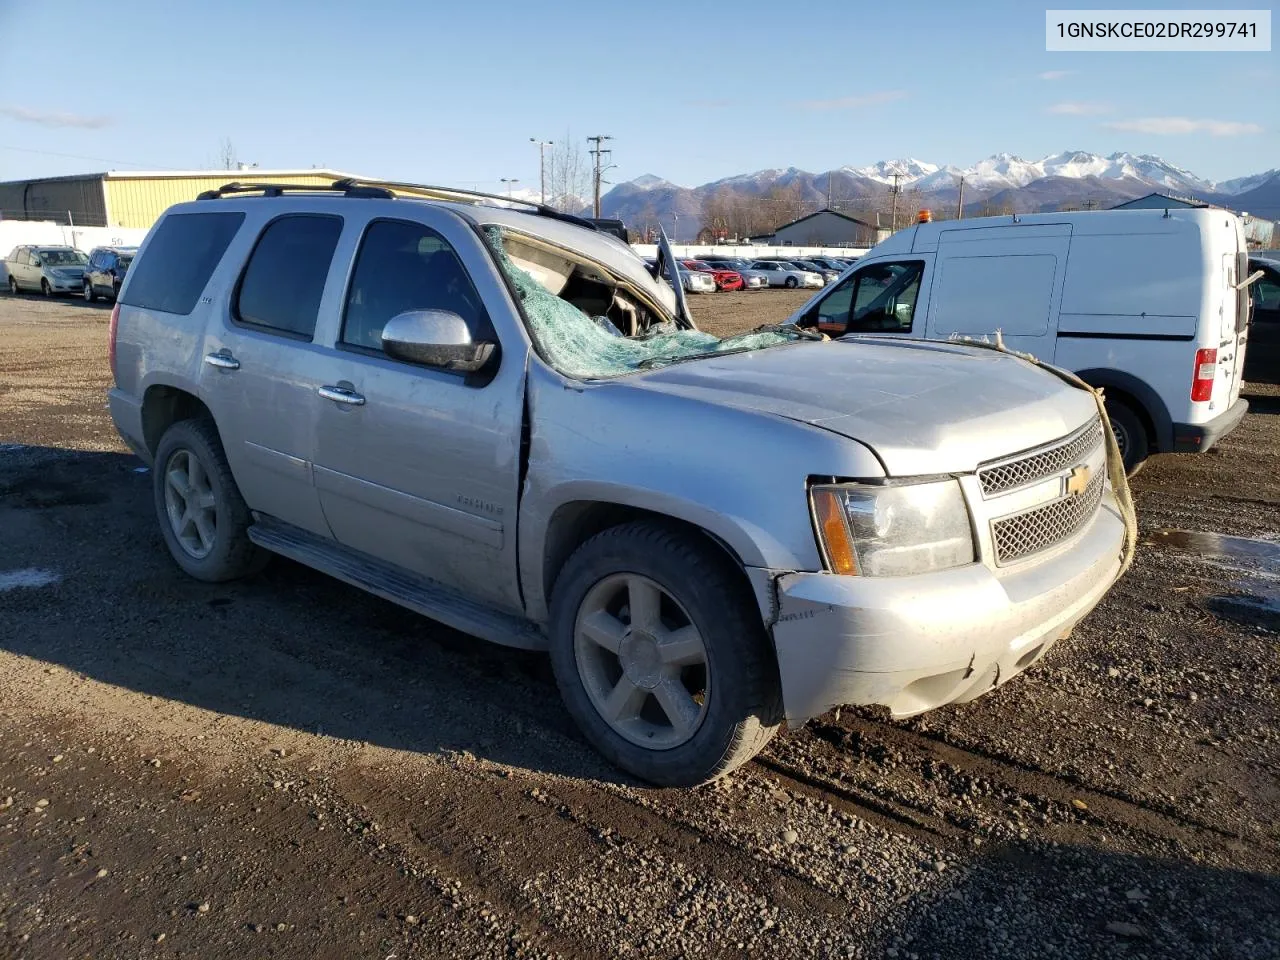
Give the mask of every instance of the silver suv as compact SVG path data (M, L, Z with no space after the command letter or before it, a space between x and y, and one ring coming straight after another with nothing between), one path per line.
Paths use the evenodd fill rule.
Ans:
M193 577L216 582L252 574L277 552L485 640L549 651L564 703L588 739L618 766L655 783L688 785L721 775L754 756L784 719L794 724L843 704L882 704L897 717L980 696L1035 662L1102 598L1121 570L1127 535L1108 477L1106 431L1092 395L1015 356L958 344L826 338L788 325L721 340L696 329L672 272L669 246L652 273L624 242L570 216L433 188L339 180L332 188L231 185L170 209L151 231L126 279L111 320L112 416L125 441L154 469L154 500L164 538L176 562Z

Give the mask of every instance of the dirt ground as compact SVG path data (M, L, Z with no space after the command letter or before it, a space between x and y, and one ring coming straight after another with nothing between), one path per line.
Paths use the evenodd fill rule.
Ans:
M1276 595L1280 573L1280 389L1248 386L1253 412L1214 454L1155 458L1134 482L1143 540L1135 567L1075 633L1023 676L980 700L900 723L848 708L779 735L758 760L719 784L688 791L650 789L614 772L583 742L562 710L544 657L483 644L282 559L252 581L216 586L188 580L166 556L151 503L151 477L118 443L105 408L107 309L0 296L0 958L741 957L1278 957L1280 949L1280 767ZM693 315L716 333L783 319L805 296L764 292L694 297ZM1194 538L1181 530L1254 539Z

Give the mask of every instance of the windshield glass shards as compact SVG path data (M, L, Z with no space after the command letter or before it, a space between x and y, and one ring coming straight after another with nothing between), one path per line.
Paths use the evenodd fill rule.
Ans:
M549 363L561 373L581 380L614 377L659 365L731 352L735 353L761 349L808 338L808 331L778 326L723 339L701 331L679 329L671 319L659 319L627 336L611 318L598 313L595 317L547 289L533 274L514 262L507 249L510 237L500 228L489 226L483 228L501 268L510 280L522 302L534 340ZM629 312L636 312L619 288L613 295Z

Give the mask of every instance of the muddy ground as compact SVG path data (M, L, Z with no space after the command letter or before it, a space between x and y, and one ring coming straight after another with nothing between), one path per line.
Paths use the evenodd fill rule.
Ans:
M691 791L649 789L609 769L581 739L561 709L545 658L480 643L282 559L253 581L212 587L186 579L166 556L151 505L151 476L117 442L104 406L106 308L0 296L0 958L711 956L1273 958L1280 954L1280 749L1276 614L1262 602L1280 586L1280 389L1249 386L1254 412L1212 455L1156 458L1135 481L1143 543L1135 567L1072 636L1022 677L977 702L901 723L847 709L778 736L759 759L722 783ZM717 333L783 318L804 296L770 292L694 298L695 317ZM1164 531L1206 531L1260 541L1200 540Z

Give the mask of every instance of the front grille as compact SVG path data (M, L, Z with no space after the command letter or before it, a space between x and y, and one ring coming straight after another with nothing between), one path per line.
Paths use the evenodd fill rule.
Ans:
M1075 435L1057 445L1022 458L979 469L979 478L984 498L1004 493L1039 481L1086 460L1103 441L1102 426L1100 419L1095 417L1092 422Z
M992 527L996 564L1003 566L1036 554L1066 540L1081 529L1093 516L1099 505L1105 483L1105 474L1098 472L1081 495L1058 500L1009 517L994 521Z

